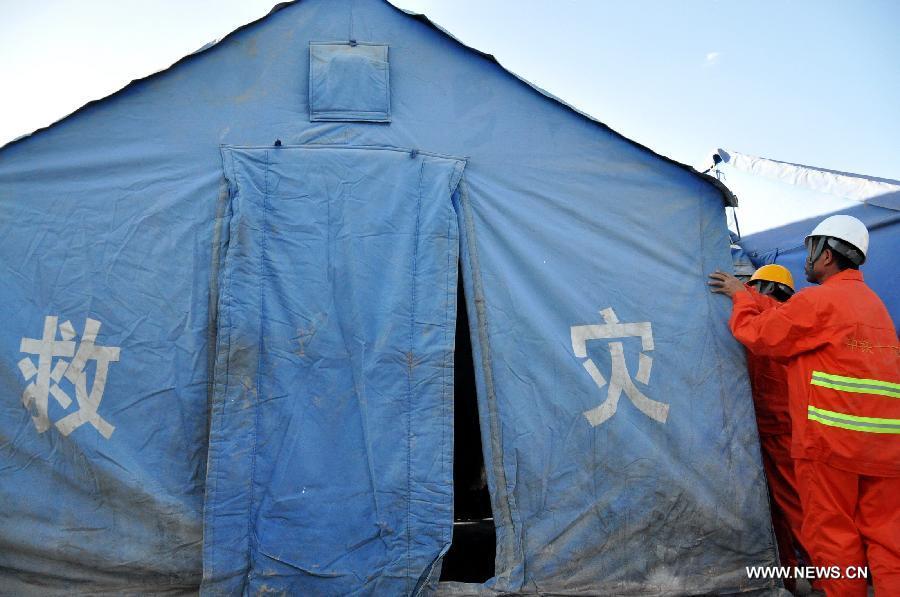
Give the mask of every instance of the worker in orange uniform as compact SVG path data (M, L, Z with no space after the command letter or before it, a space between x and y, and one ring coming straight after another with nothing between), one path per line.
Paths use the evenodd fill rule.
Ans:
M788 375L786 361L756 355L748 350L747 361L761 446L762 458L772 503L772 520L782 566L793 568L798 565L797 552L803 549L800 534L802 522L802 510L795 480L794 463L791 457L791 423L788 404ZM747 286L762 309L775 306L788 300L794 293L794 282L790 271L781 265L769 264L755 270ZM794 589L793 579L784 579L787 589ZM734 324L734 317L729 325Z
M803 513L801 538L816 567L821 567L820 584L829 597L864 597L867 593L865 580L855 568L869 566L877 596L900 596L900 347L894 325L882 301L865 283L858 267L864 262L868 248L868 231L858 219L843 215L826 218L807 237L806 279L818 285L801 291L783 304L762 306L735 277L719 272L710 275L711 290L733 298L732 327L735 337L757 355L788 359L789 406L792 423L792 454Z

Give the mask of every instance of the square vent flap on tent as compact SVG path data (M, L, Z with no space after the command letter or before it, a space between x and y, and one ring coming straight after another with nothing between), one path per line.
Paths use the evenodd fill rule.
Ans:
M310 78L309 89L310 121L340 121L391 122L388 45L351 42L342 43L310 43Z

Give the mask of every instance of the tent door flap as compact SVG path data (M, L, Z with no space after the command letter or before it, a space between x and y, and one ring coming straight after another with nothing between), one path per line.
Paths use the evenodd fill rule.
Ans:
M458 232L452 197L465 165L462 160L390 148L304 146L269 148L222 148L231 195L232 219L221 277L204 540L205 591L262 590L264 586L308 594L353 592L362 579L388 594L408 593L449 543L452 525L452 376L457 274Z

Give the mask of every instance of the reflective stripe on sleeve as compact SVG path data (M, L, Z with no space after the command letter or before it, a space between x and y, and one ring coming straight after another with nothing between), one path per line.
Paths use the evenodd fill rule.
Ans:
M809 384L845 392L880 395L892 398L900 398L900 384L878 380L834 375L814 370Z
M808 410L808 419L826 425L860 432L888 434L900 434L900 419L864 417L837 412L819 408L809 405Z

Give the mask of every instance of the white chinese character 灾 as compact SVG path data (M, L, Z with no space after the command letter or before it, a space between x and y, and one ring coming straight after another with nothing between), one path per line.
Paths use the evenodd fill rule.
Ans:
M599 311L605 322L605 324L572 326L570 330L573 351L576 357L583 359L583 366L599 388L606 386L608 382L587 354L587 341L592 340L637 337L641 338L642 348L638 363L638 371L634 379L648 386L652 364L652 357L644 353L654 350L651 322L621 324L612 308ZM623 392L641 412L657 422L665 423L668 417L669 405L648 398L636 387L627 368L622 342L608 342L611 358L611 373L606 400L598 406L583 413L591 425L595 427L606 421L616 413L620 397Z

